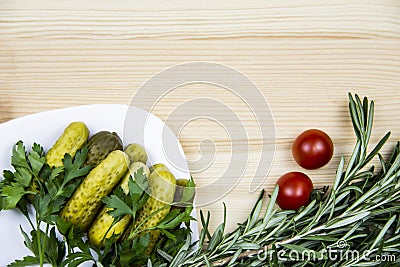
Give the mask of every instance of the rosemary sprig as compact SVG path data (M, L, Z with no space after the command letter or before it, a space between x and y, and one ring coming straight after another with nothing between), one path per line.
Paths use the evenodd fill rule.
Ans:
M266 266L284 266L284 262L289 266L372 266L398 264L400 251L400 207L399 203L400 195L400 144L397 143L389 160L385 161L379 152L390 136L389 131L368 154L368 147L372 130L374 110L374 102L364 98L362 102L358 95L353 96L349 93L349 110L357 141L346 167L344 156L340 161L333 184L329 192L297 211L284 211L276 207L275 203L278 192L278 186L274 189L266 209L262 211L264 191L262 192L247 220L231 233L224 234L226 216L213 234L208 231L209 214L205 217L200 211L201 222L203 227L197 249L192 250L190 236L187 237L187 242L174 257L163 257L170 259L166 262L153 262L152 266ZM376 172L374 166L366 167L375 157L379 157L381 168ZM394 255L389 262L382 259L382 255ZM309 258L293 258L293 256L313 255ZM349 251L355 255L343 257ZM333 251L337 254L329 255Z

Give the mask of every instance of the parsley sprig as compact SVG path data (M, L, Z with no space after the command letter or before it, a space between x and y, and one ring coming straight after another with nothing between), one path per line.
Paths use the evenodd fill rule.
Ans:
M190 234L189 221L193 219L190 215L191 208L187 208L183 213L175 209L156 226L150 229L142 229L132 228L131 238L116 242L116 237L105 240L105 247L101 249L92 246L87 239L85 234L59 216L61 210L84 178L91 170L91 166L85 166L88 149L85 147L78 151L73 159L68 153L63 158L63 166L50 168L45 159L45 153L43 147L35 143L28 152L21 140L15 144L12 150L11 164L14 170L7 170L3 172L4 179L0 183L0 210L17 209L22 213L30 224L31 230L21 229L25 246L33 253L9 264L9 266L25 266L49 264L53 266L63 266L76 267L85 262L91 262L96 266L130 266L134 263L141 262L146 263L151 257L155 258L162 254L156 252L149 256L145 252L150 240L149 234L138 234L152 230L159 229L162 234L160 241L170 245L173 241L175 252L180 249L183 238ZM114 218L114 224L126 215L130 215L134 221L137 213L141 210L149 197L148 190L148 179L141 168L128 180L129 194L125 195L121 187L115 188L111 194L102 200L108 209L108 213ZM183 223L187 226L182 228L177 227ZM171 249L171 255L175 255Z
M31 151L27 152L23 142L19 140L13 148L12 153L11 164L15 171L3 171L4 180L0 182L0 210L11 209L17 208L27 219L32 229L30 232L25 232L21 227L21 231L24 237L26 247L32 252L34 256L27 256L10 264L9 266L29 266L33 264L37 264L41 266L46 263L56 266L60 266L66 253L65 247L65 243L57 238L55 225L61 219L58 215L60 211L68 199L73 193L85 175L90 171L91 166L84 166L88 149L84 148L77 152L73 160L70 155L66 154L63 161L64 165L63 167L50 168L45 162L45 154L42 146L35 143L32 147Z

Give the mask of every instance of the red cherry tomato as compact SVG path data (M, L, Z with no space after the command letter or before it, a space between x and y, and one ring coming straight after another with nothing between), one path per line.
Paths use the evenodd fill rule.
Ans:
M305 131L298 136L292 146L292 151L293 157L298 164L302 167L306 169L316 169L321 167L327 164L331 159L333 155L334 146L330 137L324 132L320 130L315 129L311 129Z
M280 177L277 182L279 186L279 190L277 199L277 203L281 209L286 210L298 210L300 207L308 205L310 202L310 195L313 190L313 184L311 180L308 176L301 172L289 172Z

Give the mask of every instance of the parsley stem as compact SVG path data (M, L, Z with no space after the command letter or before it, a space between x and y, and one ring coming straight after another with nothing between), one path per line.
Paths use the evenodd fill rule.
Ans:
M44 255L44 251L46 250L46 244L47 238L49 235L49 226L50 226L47 222L46 225L46 231L45 229L46 236L43 241L42 247L43 249L43 253Z
M24 214L27 219L27 221L28 221L30 225L33 230L35 229L35 227L29 215L29 213L25 214Z
M37 220L36 236L37 236L38 244L39 260L40 267L43 267L43 255L42 248L40 240L41 240L40 231L40 220L37 219L36 222Z

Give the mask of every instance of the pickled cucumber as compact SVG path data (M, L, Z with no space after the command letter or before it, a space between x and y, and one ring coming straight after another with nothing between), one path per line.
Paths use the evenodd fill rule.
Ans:
M88 233L88 238L92 244L98 247L104 246L105 239L109 238L116 234L116 241L121 234L125 231L129 224L131 220L131 216L127 214L119 221L113 225L114 219L111 215L108 214L109 208L103 207L90 227ZM148 178L149 174L149 168L144 164L140 162L136 162L131 164L130 168L122 179L120 185L123 190L125 194L129 194L128 182L130 177L134 177L134 173L141 169Z
M101 206L103 197L107 196L118 183L127 171L129 161L128 157L123 151L115 150L108 155L98 166L91 170L89 174L84 179L67 203L61 212L61 216L66 220L70 222L85 232L89 227L95 217L98 210Z
M174 176L170 172L163 170L156 170L151 173L149 177L149 188L151 193L149 198L138 215L135 223L135 227L139 229L145 229L155 227L158 223L162 221L166 215L170 212L171 204L173 200L176 188L176 181ZM160 234L160 230L150 230L150 242L146 251L149 255L152 251L157 241ZM151 218L146 221L147 217L151 217Z
M144 148L144 147L139 144L138 144L132 143L134 144L129 144L124 150L124 151L129 157L132 163L135 162L141 162L145 164L146 164L147 160L147 154Z
M193 202L195 194L195 189L193 185L189 183L189 180L183 178L177 180L177 186L174 197L174 203L178 204L177 205L177 206L184 207Z
M88 141L89 131L86 125L82 122L73 122L67 126L63 133L56 142L49 150L46 155L46 162L52 167L56 167L63 166L62 160L67 152L71 157L74 157L77 151Z
M87 165L91 165L94 167L98 165L111 151L118 150L122 150L123 146L122 142L119 136L114 131L113 133L106 131L102 131L95 134L89 139L88 146L88 151L87 158L85 164Z
M150 171L151 173L155 171L156 170L162 170L169 171L168 167L164 164L162 163L159 163L155 164L150 167Z

